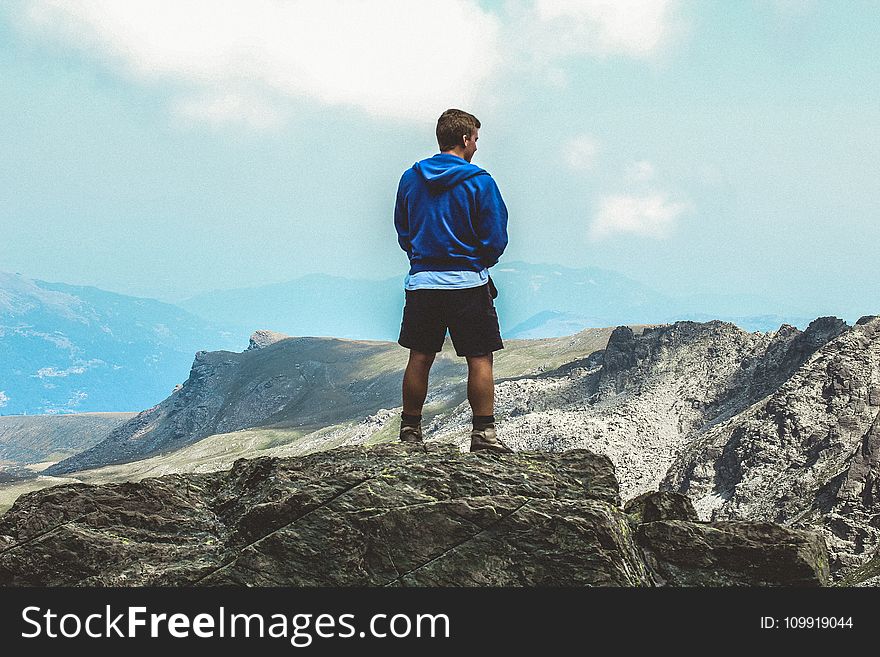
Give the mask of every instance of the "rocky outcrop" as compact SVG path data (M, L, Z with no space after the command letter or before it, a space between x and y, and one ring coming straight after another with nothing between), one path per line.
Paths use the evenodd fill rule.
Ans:
M96 486L70 484L23 495L0 521L0 586L216 586L323 586L622 586L687 585L822 585L828 580L821 539L808 532L755 523L703 523L685 520L652 519L648 508L665 508L691 517L682 500L666 494L629 504L630 514L621 508L618 485L610 459L584 450L506 455L462 453L449 445L387 445L331 450L300 458L238 460L230 471L205 474L171 475L131 483ZM754 567L772 560L773 567Z
M264 348L281 340L288 338L289 336L282 333L269 330L262 329L256 331L250 336L248 350L259 349Z
M666 520L640 524L635 533L635 540L642 549L646 562L659 583L680 586L771 586L783 583L788 586L810 586L829 581L828 554L824 541L818 534L791 529L777 524L746 521L698 523L675 520Z
M880 587L880 550L873 557L857 568L850 571L840 582L840 586Z
M641 495L627 502L624 509L636 524L669 520L699 521L698 516L691 502L687 496L677 493L666 491L652 491Z
M495 414L506 441L515 449L556 451L583 447L609 456L615 464L624 496L629 498L658 488L669 467L689 444L712 426L740 414L788 380L818 348L847 330L847 325L837 318L818 318L804 331L785 325L773 333L748 333L732 324L716 321L701 323L683 321L668 325L647 327L639 333L625 326L615 328L604 350L538 376L507 379L496 383ZM470 421L470 409L466 401L453 411L431 419L426 433L436 440L461 440Z
M773 523L740 521L701 523L688 496L669 491L645 493L625 504L625 510L635 524L635 539L657 583L681 586L764 586L785 582L789 585L812 585L829 582L828 552L825 543L817 533L794 530Z
M793 527L817 527L823 532L831 553L831 570L838 575L863 563L880 545L880 352L880 317L864 317L853 328L820 347L794 374L767 397L739 415L709 428L678 455L662 486L689 495L703 518L716 520L745 518L783 523Z
M138 414L129 421L113 430L104 440L87 450L61 461L45 470L45 474L58 475L108 464L127 462L188 445L224 427L230 430L244 427L263 418L258 409L263 409L265 404L255 404L255 411L247 414L242 423L228 422L230 415L223 412L226 400L225 389L240 375L243 355L232 352L216 352L198 351L196 355L187 381L169 397L159 404ZM255 402L270 401L256 398Z

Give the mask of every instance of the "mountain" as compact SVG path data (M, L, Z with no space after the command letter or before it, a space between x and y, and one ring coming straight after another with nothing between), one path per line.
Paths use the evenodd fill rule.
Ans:
M673 300L644 285L617 273L597 268L574 269L558 265L539 265L520 262L501 263L492 269L492 278L499 290L499 297L495 300L500 319L512 327L527 321L544 310L584 315L603 319L602 325L640 324L655 322L675 312L676 308Z
M402 375L409 353L395 343L307 337L291 337L268 331L256 331L244 352L197 352L188 379L163 402L136 415L95 446L45 469L44 475L57 475L118 463L123 463L180 449L210 435L227 433L251 427L269 427L303 435L355 419L359 419L400 403ZM537 371L549 364L554 366L567 361L573 353L600 348L606 341L611 329L589 331L578 337L542 341L512 342L504 356L499 356L498 375ZM458 404L466 394L460 383L466 376L466 363L449 352L449 338L445 349L436 360L431 373L432 390L427 407L437 413L449 403Z
M547 337L559 337L574 334L591 326L605 326L609 324L602 318L584 316L576 313L553 311L543 311L522 322L506 332L506 336L511 338L528 339Z
M230 332L172 305L153 300L116 294L95 288L34 280L15 274L0 273L0 414L57 414L93 411L129 411L146 407L165 397L185 376L194 352L208 344L221 348L229 344Z
M499 264L490 271L499 292L496 300L503 338L542 338L573 334L585 328L644 323L665 323L685 319L724 317L748 330L772 330L784 323L805 327L810 321L799 314L770 315L767 309L781 307L779 303L752 296L712 295L708 294L677 298L669 297L623 275L598 268L571 268L558 265L513 262ZM392 341L398 338L404 302L403 275L378 281L314 274L283 283L203 293L178 302L181 307L208 320L236 327L236 337L243 342L256 325L269 327L289 335Z
M880 547L880 317L866 316L848 331L819 348L802 367L748 410L706 429L678 455L662 482L665 488L685 492L694 498L703 515L715 519L750 517L800 526L822 527L837 567L857 566Z
M743 329L750 332L769 332L774 331L783 324L788 324L800 328L806 328L812 319L806 316L769 314L757 315L743 315L739 316L715 314L704 312L691 312L689 313L676 313L674 317L668 319L665 323L676 321L684 321L705 322L717 320L734 324Z
M628 327L616 327L603 351L532 376L511 377L495 384L495 417L503 419L504 440L516 449L562 450L583 447L609 455L616 464L623 494L630 497L658 487L676 455L708 425L743 411L788 379L817 348L846 330L846 324L832 317L815 320L804 333L788 325L768 334L746 332L732 324L717 321L706 323L682 322L645 328L640 334ZM456 409L434 418L426 429L437 439L455 440L469 423L468 404L462 403Z
M738 522L700 523L686 496L653 493L622 506L611 460L585 450L504 455L462 453L448 445L393 445L342 448L297 458L240 460L228 471L149 478L135 484L67 485L23 495L0 520L0 586L627 586L820 586L829 583L826 547L820 535L768 523ZM694 559L693 540L700 540L700 556Z
M80 413L76 414L32 416L0 416L0 472L12 465L22 465L37 464L48 461L57 461L82 451L96 444L105 438L110 431L132 417L135 413Z

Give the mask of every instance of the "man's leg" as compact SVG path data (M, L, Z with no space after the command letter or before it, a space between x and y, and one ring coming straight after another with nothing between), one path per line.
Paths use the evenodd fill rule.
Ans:
M429 372L435 357L435 353L428 353L410 349L409 360L404 375L402 388L403 408L403 413L412 416L420 416L427 395Z
M494 412L494 388L493 365L493 356L491 352L482 356L466 356L468 367L468 374L467 393L474 416L491 416Z
M494 390L493 357L491 351L487 355L479 356L466 356L468 367L468 399L473 411L473 430L471 434L471 451L488 450L500 453L509 453L513 452L497 438L494 423Z
M434 360L435 354L411 349L409 359L404 375L402 388L403 408L399 438L403 442L421 442L423 438L421 427L421 418L422 410L427 394L429 371Z

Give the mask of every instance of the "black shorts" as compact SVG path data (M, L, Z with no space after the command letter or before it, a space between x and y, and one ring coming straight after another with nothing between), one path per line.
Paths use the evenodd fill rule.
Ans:
M498 319L489 284L474 287L457 289L429 289L405 290L406 299L398 342L401 346L427 353L435 353L441 351L448 328L457 356L482 356L503 348Z

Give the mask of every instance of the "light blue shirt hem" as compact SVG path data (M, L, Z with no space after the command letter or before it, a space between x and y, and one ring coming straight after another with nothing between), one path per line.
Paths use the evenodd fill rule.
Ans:
M412 274L407 274L404 280L404 286L406 290L427 289L459 289L475 287L486 284L489 277L489 270L485 268L481 272L469 271L423 271Z

